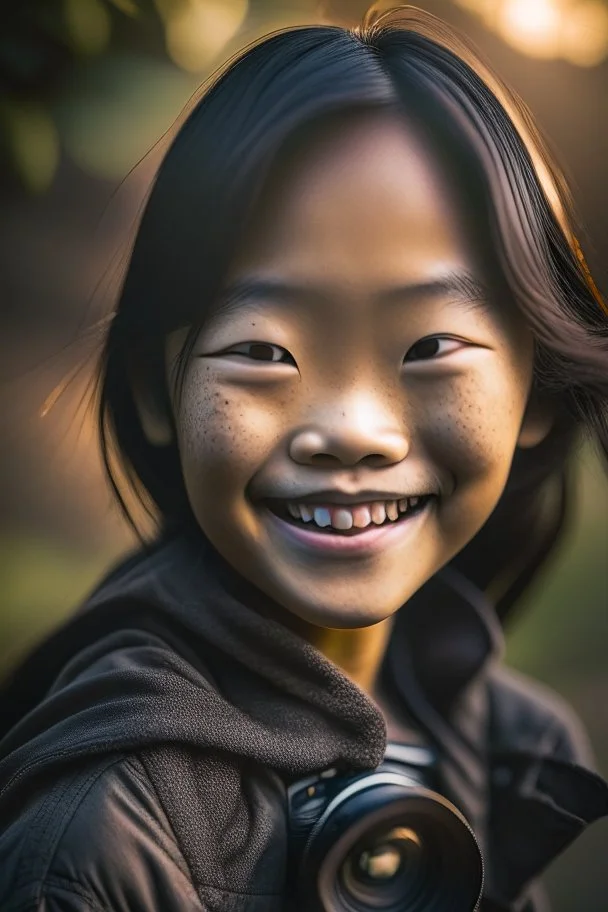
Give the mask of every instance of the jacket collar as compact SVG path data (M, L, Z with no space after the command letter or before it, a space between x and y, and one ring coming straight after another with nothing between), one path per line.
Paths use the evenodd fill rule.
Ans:
M495 667L504 650L502 631L492 605L474 585L453 568L444 568L408 604L398 616L386 659L387 675L412 717L438 748L438 767L444 793L462 810L477 836L485 862L485 897L501 909L515 909L531 881L592 822L608 814L608 786L599 776L566 758L554 757L555 723L548 705L543 706L544 724L536 720L537 733L532 742L525 736L526 719L510 720L509 746L496 740L500 714L508 716L513 707L508 692L501 689L501 675Z

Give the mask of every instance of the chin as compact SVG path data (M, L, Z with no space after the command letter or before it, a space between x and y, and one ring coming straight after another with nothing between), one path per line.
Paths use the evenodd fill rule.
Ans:
M373 626L387 619L397 612L406 599L392 602L388 605L384 604L380 606L376 603L371 611L368 601L363 605L353 605L352 599L347 602L333 602L329 600L314 602L303 602L289 594L282 593L282 597L275 595L275 599L291 614L308 624L321 628L350 630Z

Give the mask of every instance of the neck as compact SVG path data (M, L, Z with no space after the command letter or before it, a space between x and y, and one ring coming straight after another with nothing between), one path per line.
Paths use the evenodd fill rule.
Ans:
M379 672L383 660L394 619L391 617L372 626L354 629L337 629L315 628L309 631L307 639L364 691L373 697Z
M263 615L271 617L289 627L313 645L328 659L336 665L356 684L370 696L374 696L379 672L394 622L394 616L371 626L353 629L340 629L315 627L297 618L295 614L282 610L256 587L244 578L235 574L232 567L216 556L216 572L219 572L228 590Z

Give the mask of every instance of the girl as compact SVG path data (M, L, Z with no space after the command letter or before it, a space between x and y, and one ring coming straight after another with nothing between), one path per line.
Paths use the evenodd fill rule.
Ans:
M436 893L441 871L431 869L417 898L409 887L431 862L432 848L411 826L391 831L389 842L338 864L332 878L311 868L302 881L293 838L294 788L308 776L303 800L316 797L320 772L341 784L382 764L388 741L435 755L437 789L476 838L484 863L482 910L544 910L536 879L546 865L592 821L608 812L608 788L594 773L580 725L556 697L500 667L501 622L557 539L565 508L564 476L570 451L583 430L608 454L606 312L569 225L564 189L522 111L475 57L436 20L415 10L368 14L361 28L305 27L275 33L234 60L193 105L164 158L146 206L101 362L99 421L104 458L118 497L122 497L116 459L159 521L159 538L110 574L82 611L24 664L7 687L0 769L0 903L4 912L32 910L246 910L325 909L472 910L482 887Z

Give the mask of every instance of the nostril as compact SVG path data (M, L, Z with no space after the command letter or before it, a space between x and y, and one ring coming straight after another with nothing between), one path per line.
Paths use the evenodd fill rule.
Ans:
M336 425L321 432L310 427L301 428L294 435L289 444L289 454L292 460L299 464L332 467L337 465L342 466L368 465L377 468L395 464L402 461L407 455L409 448L408 442L402 434L373 427L367 422L365 427L354 426L350 427Z
M333 466L337 463L342 465L343 461L339 456L327 453L315 454L311 455L309 460L311 464ZM382 454L367 454L358 460L357 464L361 463L375 467L383 467L386 463L386 456Z
M373 467L382 467L386 465L387 459L385 455L379 454L368 454L360 460L362 462Z
M311 464L322 465L334 465L342 461L336 456L332 454L326 454L317 454L311 455L310 460Z

